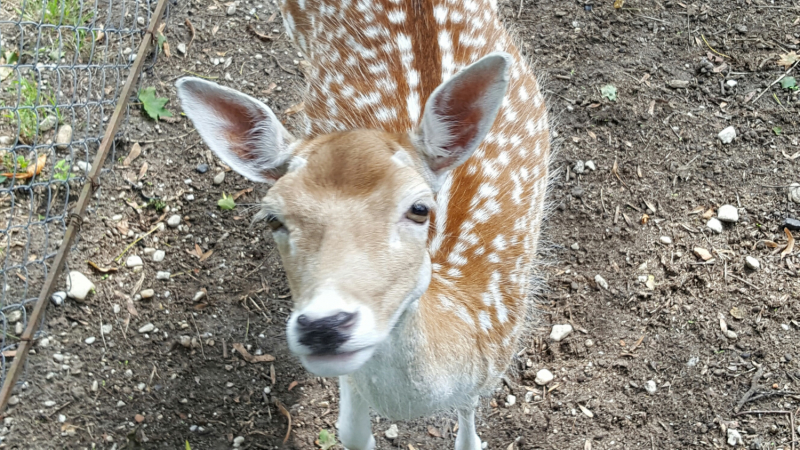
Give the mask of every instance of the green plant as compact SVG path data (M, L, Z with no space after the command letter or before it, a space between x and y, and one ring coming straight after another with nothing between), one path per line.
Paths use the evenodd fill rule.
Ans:
M85 23L94 17L94 12L90 7L88 12L84 14L81 7L81 0L27 0L25 4L25 10L22 14L26 20L37 22L41 20L42 23L53 25L68 25L77 26ZM18 9L17 13L22 13Z
M53 178L57 180L63 181L67 181L69 178L69 171L70 165L66 158L58 161L54 167Z
M156 97L155 91L155 87L148 87L139 91L138 97L141 102L144 109L148 116L155 120L158 120L162 117L172 117L172 113L166 109L164 107L169 100L168 98L162 98Z
M19 80L12 81L6 89L7 92L18 95L16 115L13 110L9 111L3 113L3 117L13 121L19 115L20 136L26 138L30 138L34 136L38 127L37 116L35 110L37 106L38 89L37 83L26 78L22 78ZM53 96L41 91L41 99L53 106L54 111L58 122L62 122L62 117Z
M610 85L606 85L601 88L601 95L611 101L616 101L618 97L617 90L616 86Z
M223 192L222 197L217 203L219 207L223 210L230 210L234 209L236 205L234 200L232 196L228 195Z
M782 88L788 90L797 90L798 88L797 81L795 77L787 76L782 79L780 83Z
M151 198L148 202L148 206L154 208L157 212L161 212L166 206L166 202L160 199L156 198Z
M322 450L327 450L335 446L336 442L335 434L333 432L329 432L325 429L322 429L319 434L319 439L318 437L317 443Z
M3 165L7 171L12 172L16 170L18 172L23 172L27 169L30 164L30 160L21 155L17 155L15 159L13 154L8 152L3 155Z

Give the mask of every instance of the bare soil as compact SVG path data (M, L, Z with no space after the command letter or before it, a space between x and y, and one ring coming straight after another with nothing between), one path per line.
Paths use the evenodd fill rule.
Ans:
M478 432L491 449L623 449L724 448L731 429L743 436L742 449L800 449L800 413L800 289L798 249L783 258L785 218L800 218L800 204L789 201L787 185L800 181L798 93L773 82L786 72L777 59L800 45L800 6L796 1L734 0L701 1L627 0L621 10L605 1L501 0L500 13L541 75L548 94L557 152L551 165L553 211L546 226L548 265L541 268L546 284L539 324L525 340L506 382L479 405ZM93 204L69 268L85 272L97 285L97 293L84 302L51 307L15 405L6 412L4 449L119 448L210 449L232 448L235 437L245 437L239 448L313 448L322 428L333 432L338 406L335 380L311 377L288 352L283 328L292 304L276 250L263 226L248 227L255 205L265 190L228 171L220 185L212 181L224 168L206 149L186 118L156 124L133 108L121 157L136 141L144 153L127 168L117 159ZM304 83L300 58L289 44L273 3L242 2L230 16L222 4L194 1L173 5L166 34L173 52L144 75L143 86L154 86L176 112L174 81L182 75L199 74L263 99L293 128L300 115L285 113L299 102ZM390 421L373 416L378 448L448 449L454 446L454 414L445 414L398 425L399 437L385 438ZM182 216L181 226L145 235L119 260L120 271L104 275L91 270L86 261L109 266L136 238L125 235L128 229L140 237L173 213ZM717 233L707 228L703 213L726 204L737 206L741 218ZM551 325L570 323L576 330L560 343L549 340ZM247 362L231 348L242 343L252 355L272 354L274 361ZM543 367L556 376L545 392L532 380ZM216 204L223 194L241 194L234 210L221 210ZM142 273L123 266L126 256L143 256ZM717 136L727 126L735 127L738 136L727 146ZM185 57L176 50L178 43L190 43L189 20L197 31ZM155 263L144 248L165 249L166 259ZM131 186L145 161L149 165L140 190ZM170 212L145 206L153 196L164 201ZM714 259L705 262L694 254L696 246L708 250ZM758 258L761 270L745 269L745 256ZM576 163L590 160L597 166L576 174ZM753 396L739 407L761 366ZM617 88L614 102L601 93L607 84ZM132 297L145 288L156 291L150 300ZM723 334L720 316L737 336ZM170 271L169 281L156 279L156 271ZM737 411L779 411L775 414L737 414ZM268 39L247 30L247 23Z

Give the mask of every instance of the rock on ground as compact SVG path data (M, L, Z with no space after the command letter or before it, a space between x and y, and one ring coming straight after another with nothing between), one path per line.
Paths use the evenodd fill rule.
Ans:
M717 217L720 221L727 222L738 222L739 218L738 209L732 205L724 205L719 208L717 213Z
M541 386L547 385L554 379L554 375L547 369L542 369L537 372L535 379L535 383Z
M735 127L731 126L722 130L718 135L719 138L723 144L728 144L732 142L736 136L736 132Z
M716 233L722 233L723 229L723 226L721 222L716 218L712 218L706 223L707 227Z
M645 388L646 392L650 395L654 395L655 394L657 390L657 386L654 380L648 380L645 384Z
M749 269L754 270L759 270L760 268L760 264L759 260L752 256L747 256L745 259L745 264Z
M398 428L396 424L393 424L386 430L385 435L387 439L395 439L399 436L399 432Z
M90 292L96 289L96 286L83 274L77 271L70 271L67 277L67 296L80 301L84 301Z
M572 325L568 324L562 325L554 325L550 335L550 339L556 342L559 342L565 338L572 333L573 329Z
M595 282L601 287L606 290L608 290L609 286L608 282L600 275L598 273L595 277Z

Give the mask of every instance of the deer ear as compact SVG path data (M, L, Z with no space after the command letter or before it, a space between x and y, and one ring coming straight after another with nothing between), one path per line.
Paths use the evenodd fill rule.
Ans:
M282 125L269 107L256 99L232 89L194 77L183 77L176 82L177 93L185 113L191 120L203 140L222 161L244 177L257 182L273 183L286 172L287 163L291 156L289 145L294 139Z
M475 62L436 88L427 100L419 129L417 131L420 140L419 149L423 160L438 179L446 172L455 168L468 159L481 143L492 126L507 90L509 71L512 61L510 54L497 52L488 55Z

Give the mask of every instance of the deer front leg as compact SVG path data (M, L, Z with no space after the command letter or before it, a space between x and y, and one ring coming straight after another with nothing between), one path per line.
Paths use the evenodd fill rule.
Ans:
M339 437L344 447L348 450L373 450L376 445L375 440L372 434L369 413L369 407L362 397L354 390L350 384L353 381L347 376L339 377L340 389L339 416L338 421Z
M469 409L460 409L458 412L458 429L455 447L456 450L481 450L481 441L476 432L474 417L474 408Z

